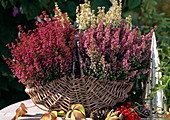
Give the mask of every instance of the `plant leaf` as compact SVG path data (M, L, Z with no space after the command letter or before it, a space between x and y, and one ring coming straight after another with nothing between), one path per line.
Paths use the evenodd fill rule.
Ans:
M51 110L55 111L62 111L62 109L60 108L55 108Z
M21 105L19 107L18 109L17 107L16 114L12 119L13 120L17 120L18 118L19 117L27 113L26 109L27 111L27 109L24 103L21 103Z
M132 9L138 6L139 4L140 6L141 0L128 0L128 6L131 10Z
M14 6L15 6L18 0L9 0L10 3Z
M76 5L75 2L69 1L66 3L66 9L68 13L69 16L74 16L75 14L76 9Z
M71 120L76 120L74 114L73 116L73 111L71 114ZM66 118L66 120L67 120L67 119Z
M111 114L114 110L113 109L107 114L107 118L108 118L112 115Z
M69 116L69 114L73 111L71 110L69 111L68 111L66 115L66 120L67 120L67 119Z
M109 120L118 120L120 118L116 116L112 116L114 117L109 118Z
M49 113L45 113L41 118L40 120L51 120L52 118L51 119L51 114Z
M21 107L24 111L28 110L24 103L21 103L20 107L21 105Z
M1 3L1 4L5 9L7 7L8 3L8 1L6 0L2 0Z
M66 113L65 112L61 110L62 111L57 112L58 115L62 116L66 116Z
M76 104L73 104L71 107L72 111L76 106Z
M52 120L56 120L57 118L57 111L53 111L50 113L52 117Z
M73 110L73 114L75 118L84 119L86 119L82 112L81 112L78 110Z
M47 0L38 0L42 8L43 7L47 7Z
M108 113L107 118L106 120L116 120L120 118L114 115L117 115L119 111L112 112L115 111L113 109Z
M75 104L77 105L73 108L77 110L78 110L83 113L84 117L85 115L85 110L83 106L84 105L79 104Z
M112 117L118 114L119 112L120 111L115 111L115 112L111 114L111 118Z
M33 3L26 1L24 1L22 0L21 3L22 8L28 20L30 20L39 15L41 11L41 9L40 5L38 1L34 1Z
M55 120L64 120L60 117L56 117L58 118Z

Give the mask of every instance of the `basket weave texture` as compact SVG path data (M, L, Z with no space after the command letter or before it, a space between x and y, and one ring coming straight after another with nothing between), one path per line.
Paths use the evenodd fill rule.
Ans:
M79 103L83 105L86 111L86 112L90 113L94 111L96 111L103 107L114 106L117 102L121 102L125 101L128 96L128 92L130 91L133 86L134 82L128 82L130 83L113 81L111 82L98 80L90 76L84 76L80 78L68 77L57 79L50 83L43 86L40 86L26 90L26 93L30 96L32 100L35 104L39 104L44 106L48 109L51 110L56 108L60 108L65 111L69 110L72 104L76 104Z

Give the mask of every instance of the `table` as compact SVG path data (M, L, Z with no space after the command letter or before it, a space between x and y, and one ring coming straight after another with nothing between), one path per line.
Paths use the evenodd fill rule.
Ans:
M21 102L22 104L23 102L28 109L26 114L18 118L18 120L40 120L40 119L44 113L48 113L47 112L42 110L35 106L31 99L23 101L22 101L11 105L6 107L1 110L0 111L0 120L10 120L14 117L16 113L16 109L20 106ZM43 106L39 105L41 108L46 109ZM87 118L87 120L92 120L91 118ZM67 119L70 120L72 119Z
M34 104L31 100L30 98L29 100L27 100L16 103L4 108L5 109L0 110L0 119L3 120L10 120L14 117L16 113L16 109L20 106L21 103L24 103L26 107L31 107L29 108L28 108L27 112L28 113L23 116L19 117L19 119L17 120L40 120L40 119L45 112L46 114L46 111L42 111L42 110L35 106L34 105Z
M48 113L47 112L42 110L35 106L31 99L27 99L29 100L22 101L11 105L6 107L1 110L0 111L0 119L3 120L10 120L14 117L16 113L16 109L20 106L21 102L22 104L23 102L28 109L26 114L18 118L18 120L40 120L40 119L44 113ZM156 118L148 119L144 118L140 120L163 120L161 117L160 119ZM91 118L87 118L87 120L92 120ZM43 106L39 106L41 107L45 109ZM70 120L69 118L68 120Z

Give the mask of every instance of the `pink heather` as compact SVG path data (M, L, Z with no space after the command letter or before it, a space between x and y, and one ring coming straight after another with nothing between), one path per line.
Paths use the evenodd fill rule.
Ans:
M19 77L19 82L21 82L25 85L30 86L28 87L36 86L49 82L57 78L63 77L65 75L71 75L72 65L72 60L74 44L74 30L70 22L66 20L65 14L59 15L55 17L53 17L53 22L46 18L50 16L46 15L46 12L44 11L43 10L43 15L39 16L42 20L45 16L46 20L47 21L43 21L40 23L36 22L36 24L37 28L32 31L30 29L27 34L22 30L21 25L18 26L19 30L22 33L18 41L16 38L17 44L18 45L14 45L13 43L7 45L11 51L13 58L9 58L7 61L8 64L15 76ZM60 21L62 15L64 18L63 22ZM13 62L12 59L16 59Z
M154 29L149 33L145 35L139 35L136 29L130 30L130 27L126 25L124 21L123 20L118 28L116 28L112 29L110 25L109 25L104 28L103 24L101 21L99 24L96 28L94 27L89 28L84 34L79 34L80 38L80 52L82 57L83 65L82 63L83 70L86 75L91 75L99 79L104 79L107 80L107 79L114 80L133 80L135 79L135 75L140 73L145 74L149 71L145 70L148 68L148 63L150 56L150 48L152 36ZM95 63L96 68L91 68L90 66ZM104 58L104 65L101 61L102 55ZM104 71L100 68L104 67ZM104 76L104 78L101 78L101 76Z

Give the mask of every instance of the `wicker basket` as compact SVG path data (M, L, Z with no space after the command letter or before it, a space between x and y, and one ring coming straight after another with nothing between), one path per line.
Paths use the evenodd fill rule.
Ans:
M39 86L34 88L28 89L26 89L26 93L30 96L32 100L37 107L40 107L36 104L39 104L45 106L48 110L52 110L57 108L66 111L70 109L71 105L79 103L83 105L86 111L86 113L90 114L104 107L114 106L116 103L125 101L128 96L128 92L132 89L134 82L125 82L109 81L99 80L94 78L90 76L85 76L82 70L80 60L80 55L78 47L75 47L73 62L73 76L76 76L74 75L75 67L75 63L78 59L80 75L79 77L67 77L54 80L54 81L43 86ZM79 39L76 35L75 38L77 42L76 41L76 46L80 46L79 45L78 43ZM76 57L76 53L77 55L77 60Z
M56 108L60 108L65 111L66 111L70 108L72 104L80 103L84 106L87 113L90 113L95 111L98 110L103 107L114 106L117 102L121 102L125 101L128 96L128 92L130 91L133 86L134 83L132 82L127 83L123 82L112 82L100 81L92 77L86 76L79 78L71 78L69 77L58 79L44 86L39 86L34 88L28 89L26 89L26 93L30 96L32 100L35 104L39 104L44 106L48 109L51 110Z

